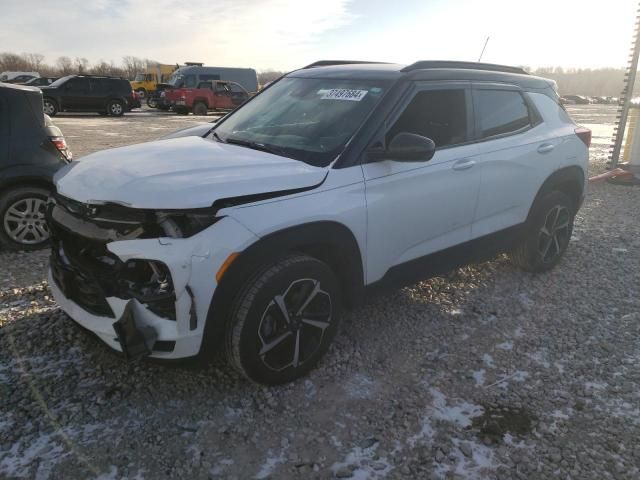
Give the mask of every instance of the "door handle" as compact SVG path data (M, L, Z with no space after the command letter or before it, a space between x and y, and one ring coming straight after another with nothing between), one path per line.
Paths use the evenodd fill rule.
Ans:
M457 161L453 164L452 169L458 171L466 170L471 168L477 163L473 160L467 159L462 159Z
M554 145L550 143L545 143L541 145L537 148L538 153L544 154L549 153L555 149Z

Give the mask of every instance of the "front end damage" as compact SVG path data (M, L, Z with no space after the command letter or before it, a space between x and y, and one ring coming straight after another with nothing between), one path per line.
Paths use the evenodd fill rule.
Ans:
M211 297L216 286L215 273L230 253L240 250L253 239L254 235L229 217L220 217L210 208L186 210L160 211L137 209L111 203L83 204L57 194L50 203L48 209L52 246L50 273L50 284L56 301L74 320L95 333L107 344L131 358L146 356L165 358L182 358L198 354ZM210 227L219 222L224 228Z

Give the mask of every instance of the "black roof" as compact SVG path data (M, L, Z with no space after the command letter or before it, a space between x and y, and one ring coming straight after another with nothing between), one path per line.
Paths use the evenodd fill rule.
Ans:
M525 88L532 88L537 89L548 88L553 81L530 75L522 68L509 66L474 62L448 61L419 61L407 66L398 64L364 62L358 61L322 60L290 73L288 76L298 77L373 80L395 80L403 78L414 80L454 80L483 81L515 84Z

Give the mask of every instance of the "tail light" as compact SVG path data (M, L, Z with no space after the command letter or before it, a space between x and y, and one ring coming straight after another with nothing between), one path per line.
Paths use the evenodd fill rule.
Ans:
M67 145L64 137L50 137L51 141L60 153L68 160L72 160L72 154Z
M591 142L592 138L592 132L590 129L583 127L579 127L575 129L575 133L583 142L587 147L590 147Z

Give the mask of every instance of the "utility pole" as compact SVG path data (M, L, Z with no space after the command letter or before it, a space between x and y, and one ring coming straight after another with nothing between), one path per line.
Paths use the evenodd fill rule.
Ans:
M638 16L633 34L633 44L631 53L629 57L629 65L625 73L624 86L619 103L619 108L617 117L618 125L614 128L613 145L612 145L609 158L610 162L610 168L614 168L618 165L627 121L634 87L640 54L640 4L637 13Z

